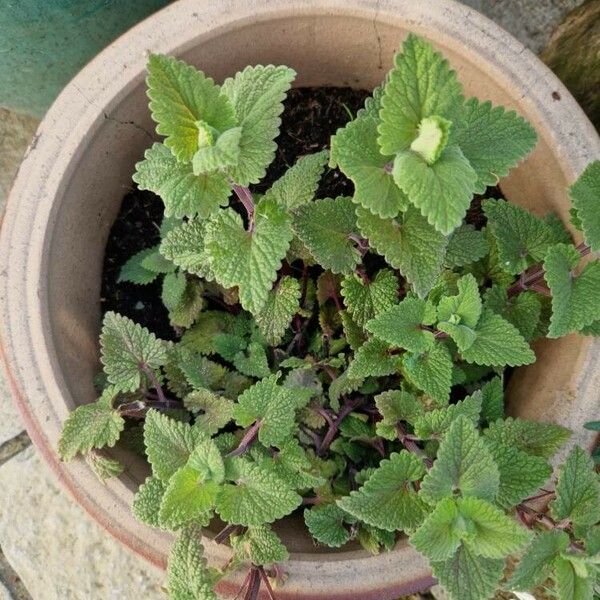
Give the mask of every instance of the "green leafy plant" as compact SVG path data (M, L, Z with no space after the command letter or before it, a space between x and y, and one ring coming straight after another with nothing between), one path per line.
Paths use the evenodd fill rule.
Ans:
M122 439L147 458L153 471L136 494L133 511L144 524L178 532L169 563L168 590L174 599L215 599L218 582L236 569L250 566L240 593L255 599L262 585L273 599L273 581L280 581L289 552L270 525L299 510L315 543L337 548L354 539L371 553L392 549L400 532L427 558L441 585L457 600L491 598L496 590L550 588L562 600L593 598L600 559L600 483L589 455L573 446L554 475L550 460L569 438L569 432L557 424L532 422L504 415L504 369L534 363L533 340L570 334L600 334L600 262L585 255L600 249L600 162L592 163L569 191L573 201L572 224L584 241L577 245L556 216L538 217L505 200L484 199L481 228L463 221L475 194L483 194L533 149L537 134L516 112L464 97L461 83L444 58L422 39L410 35L385 82L331 142L331 151L302 157L261 196L248 188L262 179L275 152L283 100L296 74L288 67L252 66L219 85L192 67L166 56L150 56L148 82L151 112L164 141L149 148L134 177L139 187L159 194L166 210L159 245L136 254L123 267L120 278L143 285L162 276L162 297L178 339L168 343L124 316L109 312L104 317L101 336L102 388L98 402L77 408L66 421L58 450L65 461L83 454L103 479L119 473L122 467L99 451ZM230 544L234 554L226 565L208 565L203 555L202 532L218 516L226 525L213 540ZM354 182L354 196L314 199L327 160Z

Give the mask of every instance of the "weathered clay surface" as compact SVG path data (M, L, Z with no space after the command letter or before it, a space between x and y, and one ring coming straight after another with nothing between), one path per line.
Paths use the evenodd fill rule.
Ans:
M137 598L148 600L164 600L165 596L161 589L163 574L125 549L86 515L81 508L56 487L56 483L33 449L29 448L0 467L0 543L5 556L19 575L34 600L126 600ZM0 600L12 600L7 589L0 586Z

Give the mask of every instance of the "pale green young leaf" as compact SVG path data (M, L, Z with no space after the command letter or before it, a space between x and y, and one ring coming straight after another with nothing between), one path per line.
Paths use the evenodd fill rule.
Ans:
M389 531L412 529L419 525L425 516L427 505L417 494L414 486L425 474L425 468L422 459L404 450L399 453L392 453L389 458L382 460L377 468L361 488L338 500L338 505L353 516L373 526Z
M159 274L167 274L175 271L176 267L170 260L166 258L158 251L155 251L145 256L141 261L141 266L144 268Z
M484 232L480 230L475 229L473 225L467 224L462 224L449 236L445 260L445 265L449 267L461 267L475 262L485 257L489 250L489 244Z
M312 536L319 542L328 546L336 548L340 547L350 540L351 536L348 525L354 522L354 518L339 507L334 504L327 504L327 505L313 507L304 511L304 519L307 527Z
M264 177L267 167L273 160L277 146L274 141L279 132L281 114L283 110L282 103L296 75L294 70L284 66L258 65L248 67L223 83L222 90L234 109L236 119L241 128L240 151L238 164L228 172L238 185L246 186L252 183L257 183Z
M424 298L435 284L441 272L447 243L447 238L433 228L415 207L410 206L403 214L394 219L383 219L360 207L357 210L357 225L364 237L368 238L371 246L378 254L382 255L390 266L399 270L420 297Z
M285 546L280 539L272 530L269 526L260 526L258 527L250 527L241 535L231 537L231 545L237 559L255 565L269 565L287 560L289 558L289 554Z
M477 282L473 275L467 273L457 281L458 295L447 297L443 297L440 301L437 308L437 316L439 321L446 321L458 325L463 324L467 327L471 328L475 328L481 316L482 303Z
M189 525L181 531L181 535L172 546L169 557L167 576L168 576L168 587L169 595L172 600L218 600L213 590L213 585L216 577L207 565L202 544L202 529L196 525Z
M452 142L458 145L478 176L475 193L483 194L488 186L493 186L532 151L537 141L537 134L530 124L513 111L507 111L501 107L493 107L490 101L481 102L474 98L470 98L462 106L453 122L451 134Z
M154 371L166 363L167 357L165 344L145 328L135 323L128 318L113 312L107 312L104 317L100 338L101 352L101 361L109 381L117 388L122 391L135 391L140 387L142 380L142 368Z
M453 366L451 356L445 345L436 342L430 350L420 354L407 354L403 356L402 367L405 376L411 384L424 392L436 402L444 405L448 402L452 381L452 374Z
M575 276L573 272L580 259L580 255L573 245L557 244L548 249L544 262L545 278L552 294L552 315L547 337L556 338L584 328L600 318L600 303L598 299L600 292L600 261L596 260L587 263L579 275Z
M491 559L478 556L465 546L461 545L452 557L444 561L432 562L431 566L434 574L443 588L448 591L453 600L487 600L493 597L504 568L505 561L501 559Z
M559 425L534 421L529 421L517 418L508 417L508 418L491 423L483 434L488 438L501 444L517 448L529 454L546 458L552 457L569 438L571 434L569 430Z
M526 549L520 561L506 585L507 589L519 591L528 591L541 584L550 576L554 560L567 549L570 540L566 532L559 530L543 531L535 536Z
M241 306L255 315L261 311L267 301L269 292L276 277L277 272L286 253L293 235L290 226L290 218L277 205L274 200L263 200L257 205L254 216L254 227L252 231L246 231L240 216L231 209L223 210L207 227L205 239L205 250L210 258L212 270L218 282L226 288L238 286Z
M256 317L256 321L262 334L270 345L275 346L280 343L293 317L301 309L299 304L301 296L300 281L292 277L287 276L282 278L268 294L268 298L266 303L260 312Z
M476 393L456 403L443 408L436 409L424 413L416 418L414 422L415 435L424 440L439 437L447 431L451 424L457 417L462 415L472 421L476 425L478 424L482 405L481 393Z
M498 468L500 476L500 483L496 501L501 506L508 509L516 505L526 498L532 495L547 482L552 473L552 468L544 458L528 454L513 446L509 446L488 440L487 446Z
M472 496L493 502L499 488L499 473L492 456L471 420L464 416L458 416L451 424L443 438L438 451L436 461L423 480L420 493L427 502L434 503L458 490L463 497Z
M330 164L338 167L354 183L353 201L382 218L394 217L407 206L408 200L396 184L386 166L393 161L393 156L382 154L377 140L379 119L373 115L363 114L339 129L331 139L331 155Z
M577 216L581 224L581 228L586 242L594 252L600 251L600 161L596 160L589 164L569 190Z
M496 366L517 366L529 364L535 361L535 354L517 328L506 320L485 308L475 329L475 338L469 347L461 349L461 355L465 361L479 365Z
M162 500L166 489L167 483L154 476L149 476L139 488L133 499L132 510L135 517L143 523L155 528L161 528L162 526L159 517L159 512Z
M376 423L376 431L378 435L386 439L393 441L397 439L397 425L403 421L413 424L424 411L423 405L414 395L404 391L398 390L388 390L375 396L375 404L382 417L382 419Z
M430 225L446 236L460 225L465 216L475 191L477 175L461 151L457 146L447 146L434 164L428 164L421 156L410 150L400 152L395 158L392 174L396 183L407 196L410 202L417 207Z
M365 342L356 352L348 367L347 374L350 379L363 379L367 377L374 377L390 375L399 371L401 360L399 355L391 354L389 345L375 338L372 338Z
M233 107L217 85L212 80L193 67L171 57L152 54L148 61L148 73L147 82L150 101L149 106L153 119L157 124L157 133L166 136L165 143L179 162L190 162L198 147L199 129L197 123L201 120L220 132L236 125Z
M380 112L381 122L379 126L379 143L383 154L392 155L408 148L417 136L419 124L424 118L432 116L447 117L463 101L462 88L455 73L441 54L433 50L431 44L412 34L404 42L402 52L396 55L394 66L388 77L381 100L382 108Z
M225 475L225 468L222 456L214 440L205 436L196 445L189 458L186 466L195 470L202 482L206 482L211 481L218 484L223 482Z
M278 179L265 194L265 198L274 198L280 207L288 211L309 203L314 199L322 173L327 162L328 154L327 149L313 154L303 156Z
M227 398L216 394L206 389L199 389L188 394L184 399L184 406L190 411L194 413L198 413L195 419L194 427L203 431L209 435L213 435L230 422L233 418L233 402Z
M171 529L176 529L183 525L192 521L202 521L203 524L208 522L210 513L214 506L219 487L215 481L203 481L198 472L191 467L186 465L180 468L172 475L167 484L162 499L159 512L159 519L160 523Z
M227 477L232 483L226 483L222 486L216 501L216 511L226 523L250 526L258 526L276 521L289 514L301 504L303 498L278 477L268 470L242 459L235 458L229 460L228 465Z
M279 447L290 437L295 426L295 414L298 406L294 398L292 389L277 384L278 375L271 375L258 382L243 392L234 408L234 417L237 424L246 427L259 420L261 423L258 435L260 442L267 446L275 446Z
M546 222L524 209L518 206L503 200L486 200L481 204L488 221L488 228L496 240L500 264L503 270L515 275L519 274L535 263L543 260L550 245L555 242L552 230Z
M242 129L241 127L234 127L225 131L212 140L206 145L200 146L194 155L192 161L192 171L195 176L208 175L215 173L221 174L236 166L240 160Z
M151 191L160 196L164 203L166 217L192 217L196 215L205 218L216 212L220 206L227 206L231 189L225 175L221 173L205 173L201 175L194 175L191 164L178 161L164 144L155 143L152 147L146 150L143 161L136 163L136 171L132 177L133 181L137 183L139 189Z
M159 274L141 265L144 259L158 250L158 247L151 247L143 250L131 256L121 268L119 273L118 282L129 282L141 285L149 284L157 278Z
M112 406L101 398L101 399L93 403L80 406L70 413L63 426L58 446L59 453L62 460L71 460L78 454L84 454L95 448L112 447L118 440L126 422Z
M424 327L432 324L433 320L432 310L424 300L412 297L408 297L366 323L366 329L376 337L392 346L405 349L411 352L418 353L428 351L434 344L434 334Z
M167 481L178 469L186 464L191 453L199 442L207 435L200 430L186 423L171 418L154 410L149 410L146 416L144 428L144 441L149 462L152 466L153 473L162 480Z
M585 577L578 573L576 569L575 564L566 558L558 557L554 563L554 576L557 594L559 600L592 600L594 597L594 579L591 577Z
M349 275L342 280L341 292L344 299L344 303L354 322L362 328L368 321L379 315L397 303L399 285L397 276L389 269L381 269L370 281L365 282L355 274Z
M556 489L556 497L550 506L551 513L556 520L560 521L568 519L577 525L592 525L600 521L600 481L594 470L594 463L588 454L579 447L574 447L560 469Z
M324 269L328 269L335 273L349 273L360 261L361 256L350 236L357 234L355 209L350 197L340 197L334 199L330 198L322 199L298 207L293 214L293 227L296 234L306 246L314 258Z
M214 280L210 263L210 257L206 251L204 243L207 225L207 221L200 219L192 219L169 231L162 240L160 247L160 253L182 269L190 273L209 280Z

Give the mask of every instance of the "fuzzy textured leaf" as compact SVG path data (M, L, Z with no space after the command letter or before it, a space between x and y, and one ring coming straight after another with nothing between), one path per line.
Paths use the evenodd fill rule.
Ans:
M340 547L350 540L350 533L345 524L350 523L354 520L343 510L334 504L329 504L322 507L319 506L304 510L304 519L308 529L311 534L318 542L334 548Z
M600 251L600 161L596 160L587 166L587 167L570 189L570 194L576 213L581 225L586 243L590 246L591 250L595 252Z
M453 367L451 356L445 345L436 342L431 349L421 354L407 354L403 357L402 366L404 374L411 384L420 389L438 403L444 405L448 402L452 381L452 371Z
M266 303L256 318L257 323L262 334L270 345L275 346L280 343L293 317L301 309L299 304L301 295L300 282L295 278L286 276L281 279L269 293Z

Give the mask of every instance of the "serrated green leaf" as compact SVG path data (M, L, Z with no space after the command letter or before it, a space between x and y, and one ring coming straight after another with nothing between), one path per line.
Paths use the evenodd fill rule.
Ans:
M277 535L267 526L262 526L258 527L249 527L243 535L231 536L231 544L237 558L242 561L247 561L254 565L268 565L284 561L289 558L289 554L285 546Z
M330 198L321 199L298 207L293 214L293 227L296 234L309 250L315 259L324 269L328 269L335 273L348 273L360 262L361 254L355 247L353 240L348 236L357 234L355 209L350 198L341 196L334 199Z
M227 171L237 165L240 159L242 131L242 127L233 127L216 136L216 139L210 139L208 144L200 145L198 149L195 153L192 160L192 170L194 175L197 176L219 172ZM197 123L202 133L203 123Z
M397 276L389 269L381 269L369 282L365 282L355 274L350 275L342 279L341 292L344 299L344 303L352 317L353 321L360 327L364 327L367 322L390 308L397 303L399 285Z
M528 342L533 339L536 333L540 320L542 307L539 299L539 295L534 292L528 291L522 292L509 298L507 294L506 288L496 285L487 290L485 298L485 306L514 325Z
M471 224L462 224L449 236L445 259L445 265L449 267L458 267L467 265L482 259L489 251L489 244L484 232L476 229Z
M600 251L600 161L596 160L589 164L574 184L570 187L569 191L577 217L580 223L584 236L586 242L594 252Z
M148 459L152 466L154 474L165 482L180 468L186 464L191 453L197 445L206 435L201 430L181 421L177 421L155 410L149 410L146 416L144 431L144 440Z
M113 447L118 440L126 422L109 403L100 399L99 401L77 407L69 416L64 424L58 446L59 453L62 460L71 460L78 454L85 454L94 448Z
M445 235L449 234L460 225L465 216L475 191L477 175L461 151L457 146L447 146L434 164L429 164L421 156L410 150L401 152L395 157L392 174L396 183L408 197L409 201L419 209L421 213L434 228Z
M205 239L205 250L210 257L212 270L218 282L226 288L238 286L240 295L240 302L243 308L256 315L264 306L278 270L289 246L292 236L289 217L277 205L274 200L263 200L257 205L254 215L254 227L252 231L246 231L241 218L234 210L228 209L220 212L219 217L210 222L207 228Z
M531 590L535 587L542 584L551 574L554 559L567 549L570 539L564 531L556 530L542 532L536 535L525 551L518 565L506 585L507 589L523 591Z
M529 364L535 361L535 354L516 327L501 317L485 308L475 329L475 338L470 346L461 350L462 358L468 362L481 365L496 366L517 366Z
M281 279L269 293L266 303L260 312L256 317L256 321L262 334L270 345L274 346L280 343L293 317L300 309L299 303L301 295L300 282L295 278L286 276Z
M136 163L136 171L132 177L133 181L137 183L139 189L151 191L160 196L165 206L165 217L192 217L196 215L205 218L216 212L220 206L226 206L231 192L230 186L225 175L221 173L205 173L201 175L194 175L190 164L178 161L164 144L155 143L152 147L146 150L143 161Z
M418 298L408 297L377 316L366 324L366 329L379 339L395 347L402 348L415 353L425 352L433 346L435 340L433 333L424 327L433 323L433 318L432 310L425 301Z
M357 491L352 491L349 496L341 498L337 503L340 507L360 520L378 528L390 531L412 529L420 524L426 513L427 506L418 496L414 486L425 474L425 468L421 458L404 450L399 453L392 453L389 458L382 460L377 468L362 487Z
M554 561L554 576L559 600L591 600L594 596L594 579L591 577L583 577L577 573L575 566L572 561L559 557Z
M600 318L600 303L597 299L600 293L600 261L596 260L587 263L579 275L575 276L573 272L580 259L580 255L573 245L558 244L549 248L544 261L545 278L552 293L552 315L547 337L554 338L560 337L588 326Z
M163 282L162 293L161 298L169 313L169 320L173 326L188 328L193 324L204 306L203 287L199 281L187 278L184 273L180 272L165 275Z
M356 380L361 380L367 377L374 377L390 375L399 371L401 360L400 355L390 354L390 350L389 345L375 338L372 338L365 342L356 352L346 371L348 378Z
M402 420L412 424L424 410L423 405L419 402L415 396L407 392L399 390L388 390L375 396L375 404L383 420L376 422L376 431L378 435L389 440L397 440L397 426Z
M159 518L159 512L162 499L166 489L166 483L160 479L154 476L149 476L139 488L134 497L132 508L134 516L140 521L155 528L160 528L162 525Z
M424 413L415 419L414 424L415 434L420 438L425 440L438 437L445 433L455 419L461 415L469 419L473 424L478 425L482 404L481 394L476 393L456 403L443 408L437 409Z
M165 274L175 272L175 265L171 261L165 258L160 252L156 251L151 253L150 253L142 259L141 264L142 267L159 274Z
M343 331L347 342L351 349L355 352L367 341L368 336L364 329L357 324L349 313L345 311L340 311L339 315L342 322Z
M361 207L357 208L357 225L361 232L369 241L372 248L386 259L387 263L400 271L413 287L414 291L422 298L426 296L436 282L441 272L447 243L447 238L430 226L418 210L410 206L402 215L395 219L382 219Z
M155 371L167 361L166 348L163 342L145 328L135 323L128 318L113 312L107 312L104 317L100 339L101 349L101 361L109 381L121 391L135 391L140 387L142 380L142 374L141 369L146 368Z
M461 545L452 557L444 561L430 563L433 573L443 588L448 591L453 600L486 600L493 597L504 568L504 560L498 559L489 559L476 555L465 546Z
M424 499L433 503L459 490L462 496L473 496L493 502L499 488L499 473L491 455L473 423L466 416L458 416L451 424L443 438L438 451L436 460L432 468L425 477L422 483L420 492Z
M177 266L190 273L209 280L215 279L210 266L209 256L205 249L204 243L206 232L207 222L200 219L192 219L170 230L163 239L160 246L160 252Z
M247 67L232 78L226 79L221 89L233 107L237 121L241 127L240 152L238 164L230 170L231 177L238 185L245 186L257 182L264 177L267 167L275 157L276 145L274 141L279 132L280 116L283 110L282 103L296 75L294 70L284 66L259 65Z
M234 408L234 417L238 425L246 427L257 421L261 422L258 436L263 445L280 447L290 437L295 426L295 412L298 406L294 399L292 389L277 384L278 375L271 375L258 382L243 392Z
M271 472L257 465L248 462L243 459L234 458L229 460L227 477L231 482L223 485L217 498L216 511L226 523L250 526L258 526L276 521L289 514L301 504L303 498Z
M545 423L509 417L490 424L488 429L483 433L486 437L505 445L515 447L529 454L546 458L552 457L569 438L571 433L567 428L551 423Z
M143 250L131 256L121 268L119 273L118 282L129 282L141 285L149 284L157 278L159 274L151 270L144 267L142 263L147 257L157 251L158 247L151 247Z
M208 567L204 555L204 550L202 544L202 533L201 528L195 525L188 525L182 532L180 536L171 548L168 566L168 589L170 597L174 600L218 600L213 588L215 577Z
M124 465L117 460L102 455L96 452L89 452L84 457L86 462L90 467L101 483L105 484L107 480L118 476L123 473L125 468Z
M380 112L379 143L383 154L392 155L409 148L417 136L419 125L424 118L432 116L446 117L463 101L462 88L454 72L440 53L434 51L432 45L411 33L403 44L402 52L396 55L394 67L388 75L381 100L382 108Z
M265 348L263 345L257 342L251 342L245 349L236 353L232 361L235 368L241 373L250 377L262 378L267 376L271 373Z
M213 435L216 433L233 419L233 401L205 389L201 389L189 393L184 399L184 405L190 412L197 413L195 418L194 427L200 429L209 435Z
M212 80L193 67L171 57L153 54L148 61L148 75L147 79L149 104L153 120L157 123L157 133L166 136L165 143L179 162L190 162L198 147L199 130L196 122L201 120L217 130L222 131L236 125L233 108L226 97Z
M354 183L353 201L382 218L394 217L407 206L408 200L404 194L398 187L386 166L393 161L393 155L382 155L377 139L379 118L369 114L363 114L339 129L331 139L331 155L330 164L338 167Z
M224 333L233 333L238 326L239 319L227 312L213 310L215 311L205 311L200 314L194 326L187 330L183 336L181 343L183 347L201 354L211 354L217 352L215 341L219 334Z
M336 548L340 547L350 540L351 536L349 529L347 525L354 522L354 518L339 507L334 504L329 504L324 506L319 506L313 507L304 511L304 519L307 527L312 536L319 542L328 546Z
M278 205L285 210L293 210L300 206L310 203L314 199L328 156L327 149L313 154L303 156L278 179L265 194L265 198L274 198Z
M424 392L435 401L444 405L448 402L452 381L452 372L453 368L451 356L447 348L442 343L436 343L429 351L419 354L407 354L403 356L402 366L404 374L411 384Z
M504 417L504 399L503 382L501 377L495 377L484 384L481 389L482 405L481 415L484 421L490 423L495 421Z
M586 452L578 447L574 447L561 467L559 473L558 480L555 491L557 496L550 506L551 513L556 520L570 519L576 525L592 525L600 521L600 482L594 470L594 463Z
M541 219L524 209L511 203L501 200L483 200L482 207L488 222L488 228L496 240L500 264L503 270L515 275L519 274L535 263L543 260L550 245L555 241L551 228Z
M490 101L481 102L474 98L470 98L464 104L453 121L452 142L457 144L477 174L478 177L474 193L483 194L488 186L493 186L532 151L537 141L537 134L530 124L513 111L507 111L502 107L493 107Z

